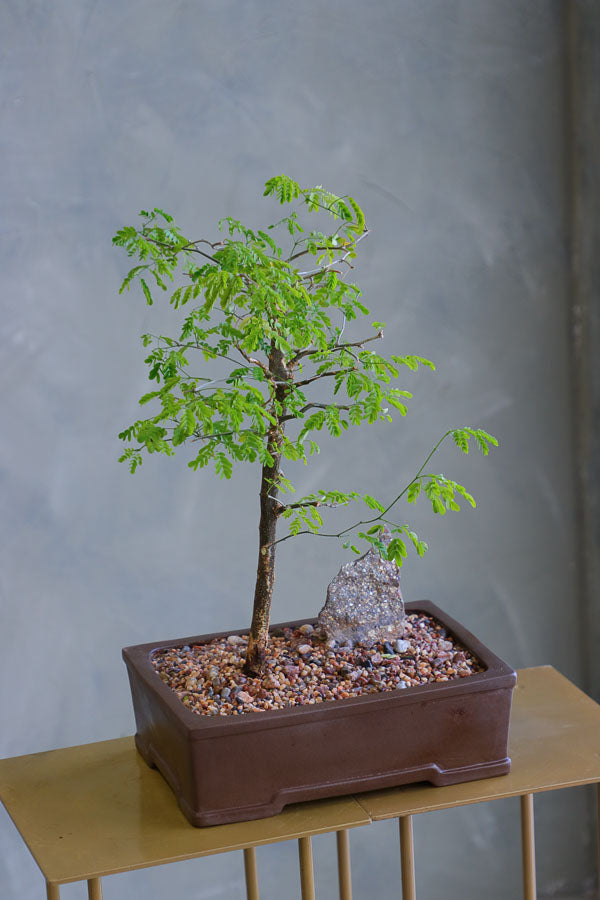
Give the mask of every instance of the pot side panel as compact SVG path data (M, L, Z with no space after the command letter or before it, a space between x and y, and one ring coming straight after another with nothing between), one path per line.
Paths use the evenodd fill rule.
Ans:
M278 813L288 803L370 790L418 781L441 785L507 773L511 762L507 758L507 738L512 690L504 688L421 700L416 688L414 701L370 708L366 703L362 714L313 721L306 715L302 721L264 730L256 728L193 739L160 703L156 703L146 681L130 674L136 712L136 745L147 763L157 767L171 786L185 815L193 825L212 825L258 818Z
M508 772L506 737L510 707L510 691L498 690L469 695L465 698L439 699L400 706L380 712L365 711L362 715L291 726L243 735L224 736L194 743L195 768L199 775L193 805L203 824L253 818L279 812L287 803L369 790L423 780L440 785Z

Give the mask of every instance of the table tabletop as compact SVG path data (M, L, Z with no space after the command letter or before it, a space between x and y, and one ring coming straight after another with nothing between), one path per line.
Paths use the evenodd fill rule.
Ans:
M60 884L192 858L366 825L377 819L400 816L565 787L600 782L600 707L550 666L520 670L514 695L509 746L512 763L510 775L443 787L421 784L292 805L276 816L254 821L202 828L189 825L159 772L149 769L136 752L133 737L129 737L0 760L0 798L48 882Z

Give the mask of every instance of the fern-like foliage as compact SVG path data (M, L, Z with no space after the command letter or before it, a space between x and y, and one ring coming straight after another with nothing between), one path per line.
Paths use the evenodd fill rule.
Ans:
M190 451L187 465L196 470L212 465L219 478L231 479L236 462L259 464L274 496L294 493L293 486L280 470L281 460L306 462L321 449L316 439L320 432L339 439L358 426L392 421L393 413L405 416L413 393L397 383L403 374L434 366L430 360L416 355L381 356L373 346L383 335L384 322L372 321L366 335L355 340L346 336L346 327L370 314L357 285L347 279L359 244L368 233L364 213L354 197L334 194L320 186L305 188L286 175L267 180L263 195L296 208L264 230L253 228L230 216L219 221L216 239L192 239L183 234L171 215L158 207L140 211L140 223L121 228L112 240L136 263L122 279L121 293L138 284L148 305L164 296L178 315L175 333L142 336L151 388L139 401L152 412L123 430L119 436L128 445L120 458L135 473L147 452L170 454L184 445ZM362 502L368 516L338 534L356 553L358 540L402 564L410 544L420 556L428 548L406 524L396 522L390 511L402 496L412 504L422 492L438 515L459 508L458 497L474 505L473 499L460 484L422 469L387 507L371 495L325 490L286 504L278 500L273 512L288 525L289 535L325 533L322 509ZM497 440L481 429L463 427L446 433L465 454L473 441L485 455ZM309 228L306 219L316 214L319 227ZM383 536L384 525L392 532L387 544ZM317 401L313 387L321 389Z

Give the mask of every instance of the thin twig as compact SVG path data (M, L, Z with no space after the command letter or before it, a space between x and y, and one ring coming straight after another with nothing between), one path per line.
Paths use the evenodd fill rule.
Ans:
M293 366L303 357L312 355L327 356L325 355L352 347L357 347L362 348L364 344L376 340L382 339L385 336L382 329L376 335L352 342L338 343L324 350L320 350L317 348L310 348L300 351L289 361L288 366Z
M324 507L334 509L340 508L347 505L346 503L330 503L320 500L313 500L315 501L300 502L292 504L280 504L281 509L276 512L280 516L284 511L307 507L323 508Z
M450 429L440 438L423 463L413 478L398 495L379 515L367 520L361 520L351 525L337 533L332 533L314 532L308 529L300 531L295 535L289 534L272 542L269 546L274 546L291 538L303 534L315 534L316 536L325 537L340 538L362 525L368 525L378 522L386 522L388 521L384 518L389 511L407 492L413 483L423 476L423 472L427 464L441 445L452 432Z
M350 369L345 369L337 370L329 372L324 372L303 380L294 383L294 387L298 387L307 385L315 381L325 377L334 377L339 374L343 374L351 372L355 370L355 366Z
M192 243L190 243L181 247L177 247L165 242L159 240L155 238L146 237L145 239L149 242L161 247L166 248L172 252L175 257L178 252L184 251L198 253L218 265L218 261L215 257L208 254L198 248Z
M201 440L206 440L219 439L223 437L246 433L254 434L259 437L264 437L266 432L264 433L259 432L251 428L247 428L245 429L241 429L224 432L216 432L200 434L198 435L194 434L194 437L190 437L190 442L195 442Z
M366 229L356 240L352 242L351 246L345 254L333 260L328 264L316 268L316 269L304 272L298 272L299 276L303 278L312 276L329 270L333 266L345 261L358 243L371 233L371 229Z
M235 348L246 361L261 368L267 377L268 380L272 382L273 380L271 371L267 365L261 361L255 358L250 356L236 343L233 344Z
M332 404L327 404L315 402L311 402L307 404L295 414L290 414L279 417L279 421L282 422L293 419L297 419L304 415L309 409L315 408L324 409L326 410L332 408L337 410L348 411L352 408L348 405Z

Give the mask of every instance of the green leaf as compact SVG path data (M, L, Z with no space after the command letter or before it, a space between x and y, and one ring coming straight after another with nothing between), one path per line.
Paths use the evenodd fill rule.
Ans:
M124 452L119 458L118 462L128 462L130 473L134 474L137 468L142 465L143 460L141 454L136 450L129 448L124 451Z
M394 355L390 358L399 365L403 365L414 371L418 370L419 364L427 367L435 371L435 366L433 362L423 357L415 355L398 356Z
M335 437L340 436L342 430L340 424L340 417L339 410L332 406L329 406L325 412L325 416L328 430L331 435Z
M146 394L142 396L139 400L139 405L144 405L153 399L161 394L161 391L153 391Z
M221 478L230 479L232 474L233 466L231 460L222 452L215 453L215 469Z
M419 495L421 490L421 481L417 480L411 483L408 489L407 496L407 502L411 503L415 502Z
M402 566L403 560L407 555L407 549L405 543L399 538L393 538L389 543L387 549L387 558L390 560L394 560L400 566Z
M456 445L460 450L466 454L468 454L469 450L469 440L468 435L466 431L462 429L455 429L452 433L453 439ZM487 453L487 446L486 451Z
M405 416L407 412L407 407L394 396L388 395L387 399L389 403L400 411L401 415Z
M357 234L362 234L365 228L365 217L363 212L359 205L352 197L348 197L347 200L353 211L356 221L353 227Z
M384 512L385 508L380 502L370 495L366 494L362 498L365 503L370 509L375 510L380 512Z
M196 426L196 421L194 413L192 408L188 407L184 413L184 419L187 435L190 435L194 433Z
M147 305L152 305L153 301L149 287L144 279L140 279L141 284L145 298L146 296Z
M188 436L188 432L185 423L179 423L175 428L172 435L172 440L173 446L177 446L185 442Z
M489 452L489 444L496 447L498 446L498 440L492 435L481 429L464 428L464 431L475 438L477 444L484 456L487 456Z
M455 488L457 492L465 498L474 509L476 506L476 502L474 498L461 484L455 483Z
M355 404L351 406L349 412L349 416L350 420L353 425L357 426L361 424L363 420L363 412L361 404Z
M173 217L168 214L161 209L162 208L155 207L154 209L154 213L160 215L169 223L173 222Z
M367 535L370 535L378 533L382 530L383 526L384 525L378 524L376 524L367 530Z
M272 177L266 182L263 196L268 196L274 194L277 196L281 204L290 202L294 199L298 198L300 191L299 185L295 181L284 175Z

